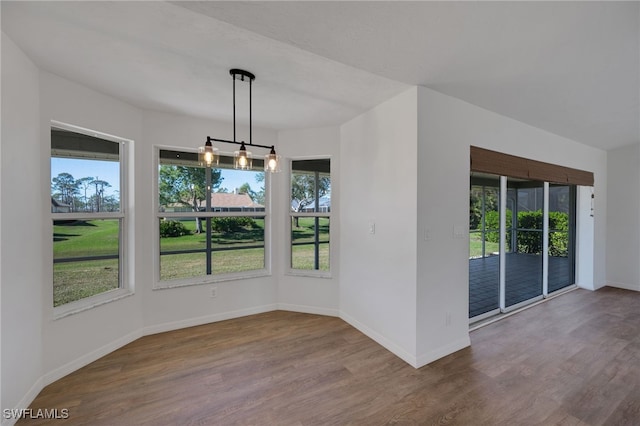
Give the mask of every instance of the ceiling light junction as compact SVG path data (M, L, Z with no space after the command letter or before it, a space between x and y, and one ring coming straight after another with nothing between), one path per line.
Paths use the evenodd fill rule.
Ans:
M281 158L276 153L274 146L261 145L252 143L252 83L256 76L250 72L239 69L231 69L230 73L233 79L233 140L229 140L214 138L208 136L205 145L199 148L199 156L200 164L206 167L211 167L218 164L219 160L218 152L218 148L214 147L212 142L217 142L240 145L240 148L234 152L234 169L248 170L252 169L252 153L247 150L247 146L268 149L271 151L264 157L264 170L273 173L280 171ZM249 142L241 141L237 141L236 134L236 80L246 81L247 79L249 83Z

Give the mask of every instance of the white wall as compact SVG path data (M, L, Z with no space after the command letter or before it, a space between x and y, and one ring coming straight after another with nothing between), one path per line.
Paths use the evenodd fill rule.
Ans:
M145 251L138 254L137 262L140 268L146 271L142 284L144 295L144 313L145 333L158 332L276 309L277 305L277 288L274 276L220 282L212 284L153 290L154 282L153 275L157 267L156 260L157 247L152 244L154 238L146 238ZM201 119L156 112L146 111L144 115L143 124L144 131L143 144L136 166L139 170L140 174L136 193L141 194L139 212L143 217L147 218L137 231L145 235L153 235L157 233L155 226L156 209L153 203L152 193L154 170L154 146L177 147L193 149L204 144L207 136L223 139L233 139L233 128L230 124ZM277 145L277 132L268 130L253 128L253 143L265 145ZM232 155L238 147L231 144L219 143L215 145L222 151ZM238 126L238 140L245 139L246 128ZM215 285L218 289L216 299L210 298L210 288ZM255 156L268 153L256 147L253 151ZM280 238L277 234L272 243L277 243Z
M607 159L608 163L607 198L608 205L607 214L607 261L607 284L612 286L640 291L640 272L639 268L640 246L640 145L636 144L608 151Z
M136 262L127 262L131 272L130 279L136 291L134 295L59 319L53 319L52 268L52 226L49 209L40 209L40 220L44 225L44 231L39 237L39 243L44 249L43 259L45 267L42 303L41 307L44 317L42 334L44 369L47 383L58 378L140 336L142 324L140 287L147 274L144 267ZM37 184L38 191L44 191L43 197L48 200L50 180L50 127L53 120L132 140L128 153L130 192L128 208L130 246L137 255L144 251L146 239L138 230L144 218L137 213L138 205L135 185L139 174L134 174L134 162L141 153L142 117L140 110L129 105L52 74L40 71L40 144L39 163L43 175ZM135 258L129 250L130 260Z
M43 172L38 159L42 155L39 131L39 97L38 69L17 47L6 35L2 33L2 58L1 81L2 123L1 140L2 152L0 174L2 201L0 208L2 219L0 231L2 256L0 269L2 330L1 337L1 370L1 408L12 408L29 402L39 391L38 382L42 374L42 293L45 281L43 274L46 264L43 260L43 238L51 239L50 233L46 238L41 212L49 207L43 201L41 182Z
M472 123L468 116L477 112L460 110L455 99L418 87L418 136L417 159L418 163L417 222L417 345L418 365L423 365L469 345L468 318L469 281L468 276L468 243L469 142L463 135L473 135Z
M416 365L416 273L417 171L417 88L413 87L341 126L340 167L340 194L341 216L340 249L340 303L341 317L412 365ZM375 226L375 234L370 233L371 224Z
M420 86L418 90L419 141L418 154L418 231L423 234L418 240L418 357L420 362L428 362L464 345L468 328L468 194L470 166L470 145L546 162L595 172L596 214L594 219L595 247L591 244L591 252L582 251L579 261L583 269L591 268L594 288L605 286L605 254L607 209L606 182L606 152L580 144ZM454 236L454 226L464 232L459 238ZM424 228L429 228L429 241L424 240ZM589 232L589 223L581 226Z
M286 165L281 174L275 176L278 180L278 190L273 192L277 198L274 204L274 214L278 221L276 231L281 238L276 238L275 252L278 259L276 272L278 277L278 305L280 309L328 315L339 316L339 265L340 247L339 243L340 225L340 172L339 167L340 131L338 127L280 131L278 137L277 151L289 159L331 158L332 206L330 229L330 278L307 277L298 275L288 275L286 266L288 262L287 254L288 232L289 181L290 165L289 161L285 161Z

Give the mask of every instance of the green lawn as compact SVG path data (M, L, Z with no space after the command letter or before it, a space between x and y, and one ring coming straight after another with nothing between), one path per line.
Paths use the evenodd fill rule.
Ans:
M315 239L315 218L309 217L302 217L298 219L297 228L295 219L292 218L292 243L293 241L291 264L292 269L307 270L315 270L315 245L310 243L314 243ZM319 242L319 270L324 271L329 271L329 236L330 222L329 218L318 218Z
M469 256L470 258L481 257L483 256L482 249L482 239L480 233L470 233L470 241ZM486 241L485 244L485 256L495 252L499 252L499 243L491 242Z
M118 288L119 280L118 259L109 259L107 260L96 260L90 261L58 263L54 264L53 282L54 298L54 307L101 293Z
M53 270L53 286L54 306L60 305L118 288L119 282L119 263L117 258L113 259L85 260L58 263L54 263ZM78 221L55 221L53 229L53 254L54 260L98 256L118 256L119 224L118 219L108 220Z
M54 222L53 233L53 251L54 259L89 256L108 255L118 255L119 227L119 220L115 219L109 219L107 220L79 221L64 222L66 221L58 221Z
M119 223L117 219L87 221L55 221L53 229L53 250L54 260L74 258L89 258L93 256L118 256ZM119 271L118 258L112 259L79 259L75 261L54 263L54 307L117 288ZM264 269L264 219L254 219L255 225L241 229L232 233L212 233L212 248L226 250L214 251L212 255L213 274L217 274ZM161 280L180 279L205 275L205 252L198 253L166 254L161 257ZM164 238L160 240L161 251L203 250L206 246L206 237L205 233L195 234L195 220L185 220L184 224L191 233L180 237ZM295 245L292 251L292 266L297 269L314 269L314 244ZM322 217L319 221L320 241L320 270L329 270L329 219ZM309 243L314 241L314 218L299 218L299 227L293 229L292 236L295 243Z

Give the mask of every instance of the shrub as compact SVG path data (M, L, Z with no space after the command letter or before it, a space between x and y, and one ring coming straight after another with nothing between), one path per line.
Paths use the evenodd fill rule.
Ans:
M232 233L237 232L247 227L255 228L257 225L252 218L248 217L217 217L212 220L212 229L214 232L225 233Z
M177 237L189 234L190 232L182 222L171 220L160 220L160 237Z
M568 255L569 218L567 213L557 212L549 212L549 227L550 231L549 240L549 255L556 257L567 257Z
M557 212L549 212L549 227L550 231L549 240L549 255L556 257L564 257L568 256L568 241L569 221L567 213ZM542 252L542 232L538 231L519 231L517 234L517 253L538 254ZM543 214L540 210L539 211L523 212L518 212L518 220L517 227L520 229L531 229L542 230ZM485 222L487 230L495 230L499 229L499 212L495 211L490 211L485 213ZM486 242L499 243L499 232L486 232ZM511 224L512 211L507 210L507 223ZM507 231L507 247L511 240L511 231Z

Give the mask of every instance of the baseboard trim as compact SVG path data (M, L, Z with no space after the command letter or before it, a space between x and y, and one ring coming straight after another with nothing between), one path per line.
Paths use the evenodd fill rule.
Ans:
M417 359L404 349L381 334L368 327L349 315L343 312L340 313L340 318L379 344L407 363L417 369Z
M45 386L46 386L106 355L136 340L143 336L142 331L139 329L115 340L58 368L46 374L42 377Z
M42 390L46 385L44 382L44 377L40 377L17 404L18 409L23 408L27 408ZM20 419L16 418L10 418L8 419L3 416L1 424L3 426L12 426Z
M201 325L227 320L250 315L258 314L277 310L278 306L277 304L269 304L243 309L198 317L184 320L174 321L146 327L143 328L142 335L151 335Z
M606 286L618 288L635 291L640 291L640 284L634 284L636 285L625 283L614 282L608 281L610 282L607 282Z
M416 368L422 367L441 358L463 349L469 347L471 343L468 333L467 336L461 339L455 341L447 345L428 352L417 357L417 364Z
M278 303L277 308L279 310L320 315L327 316L336 317L340 317L340 313L338 309L333 309L314 306L280 303Z

